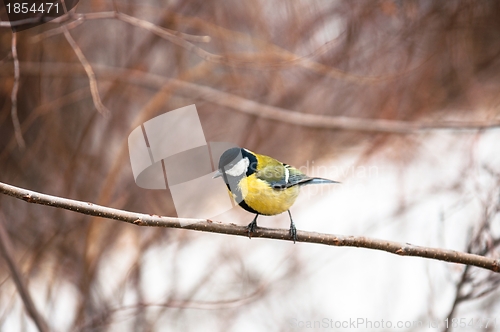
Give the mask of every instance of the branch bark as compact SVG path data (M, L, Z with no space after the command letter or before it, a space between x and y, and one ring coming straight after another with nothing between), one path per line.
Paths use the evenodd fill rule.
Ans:
M182 228L191 230L247 237L247 226L239 226L232 223L226 224L206 219L190 219L169 217L145 214L116 209L85 202L48 195L9 185L0 182L0 193L8 195L32 203L56 207L84 214L122 221L140 226L145 226L175 228ZM410 244L365 237L346 236L302 231L297 231L297 242L314 243L333 246L348 246L379 250L403 256L414 256L479 267L500 273L500 260L488 257L445 249L418 246ZM288 230L265 228L260 227L253 233L253 237L291 241Z

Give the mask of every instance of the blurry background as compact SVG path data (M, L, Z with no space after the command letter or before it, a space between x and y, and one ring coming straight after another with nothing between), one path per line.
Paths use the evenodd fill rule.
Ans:
M358 235L471 252L497 257L500 240L500 114L500 2L496 1L207 1L81 1L73 15L16 34L15 55L11 28L0 26L0 181L40 192L137 212L177 216L169 192L140 189L133 183L126 138L134 128L153 117L189 104L196 104L207 141L232 142L293 165L310 174L342 181L342 185L307 188L292 210L297 229L347 235ZM323 330L343 330L334 323L355 320L403 322L401 330L420 331L414 322L441 324L448 320L464 318L477 324L493 318L500 327L498 275L475 268L354 248L341 248L157 228L145 228L27 203L0 195L0 218L15 249L13 258L24 275L36 307L55 331L212 331L303 330L309 324ZM4 260L0 259L0 331L36 330L23 305ZM254 217L242 210L233 210L214 219L245 225ZM259 218L260 226L288 228L288 215ZM452 125L456 128L410 131L415 123ZM311 114L337 118L340 125L309 123ZM17 108L13 108L15 80L15 58L19 61ZM357 325L362 330L381 330L382 325ZM377 120L390 120L385 127L370 127ZM355 130L341 124L361 120ZM284 112L269 118L275 108Z

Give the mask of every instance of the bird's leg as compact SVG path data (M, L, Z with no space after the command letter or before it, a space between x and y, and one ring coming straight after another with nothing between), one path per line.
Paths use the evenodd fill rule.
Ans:
M290 218L290 228L289 232L291 237L292 238L294 243L297 241L297 231L294 222L293 222L290 210L288 210L288 211Z
M252 234L258 226L257 225L257 219L259 214L256 214L255 218L252 221L247 227L248 233L250 239Z

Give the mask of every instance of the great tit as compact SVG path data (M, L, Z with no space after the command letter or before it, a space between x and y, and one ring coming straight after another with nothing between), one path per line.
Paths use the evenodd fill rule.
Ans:
M255 219L247 226L249 238L257 227L257 219L259 215L278 215L288 210L290 218L290 235L295 244L297 237L296 229L289 209L294 203L298 195L301 186L312 184L340 183L326 179L309 177L293 167L268 156L257 154L244 148L235 147L227 150L220 157L218 169L213 178L222 177L231 195L241 208L255 214Z

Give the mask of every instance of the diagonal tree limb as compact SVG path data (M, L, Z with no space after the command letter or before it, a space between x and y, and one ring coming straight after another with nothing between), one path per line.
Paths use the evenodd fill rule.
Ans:
M239 226L232 223L226 224L206 219L197 219L177 218L160 216L131 212L98 205L89 202L85 202L53 196L32 191L5 184L0 182L0 193L8 195L28 202L60 208L84 214L122 221L140 226L146 226L189 229L199 231L231 235L244 236L248 235L246 226ZM500 260L488 257L445 249L417 246L412 244L362 237L336 235L302 231L297 231L297 242L314 243L333 246L342 246L359 247L384 251L403 256L414 256L474 266L490 270L496 272L500 272ZM288 230L264 228L260 227L253 233L254 237L291 241Z
M44 332L49 331L47 323L45 321L39 313L36 308L25 283L21 272L15 262L13 257L14 250L8 234L5 228L5 223L7 222L2 212L0 210L0 255L4 258L6 262L13 281L14 281L16 288L23 302L27 312L40 332Z
M487 120L477 121L411 121L376 119L341 116L321 115L294 111L275 106L264 104L207 86L169 78L146 72L102 65L95 65L94 68L102 80L117 79L133 84L158 89L168 84L177 89L177 93L202 99L221 106L227 107L240 112L271 120L305 127L331 129L347 130L365 132L375 132L404 135L426 133L439 130L458 131L495 130L500 128L500 121L498 117ZM38 75L42 73L49 76L66 76L85 72L82 66L68 63L52 64L29 62L22 62L23 70L22 75ZM0 76L6 72L0 69Z
M13 87L11 93L11 101L12 105L11 108L11 116L15 134L16 139L18 144L21 149L25 149L25 142L21 133L20 124L18 116L17 99L19 86L20 72L19 65L19 61L17 53L17 35L14 31L12 34L11 47L11 52L14 64L14 82Z

